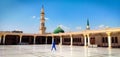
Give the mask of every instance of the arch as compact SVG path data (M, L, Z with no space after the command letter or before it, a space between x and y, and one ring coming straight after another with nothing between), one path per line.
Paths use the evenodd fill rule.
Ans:
M45 44L46 40L46 37L44 36L36 36L36 44Z
M47 44L52 44L52 36L48 36L47 39Z
M65 35L63 36L63 40L62 44L65 45L70 45L71 43L70 44L71 40L71 39L69 35Z
M56 44L60 44L60 36L54 36L54 40Z
M18 35L6 35L5 38L5 45L15 45L19 44L19 40L20 36Z
M34 36L29 35L31 36L23 35L22 37L21 44L26 44L24 45L29 44L33 44L34 38Z
M82 34L79 34L71 36L73 37L73 45L78 46L83 46L84 44L84 38Z

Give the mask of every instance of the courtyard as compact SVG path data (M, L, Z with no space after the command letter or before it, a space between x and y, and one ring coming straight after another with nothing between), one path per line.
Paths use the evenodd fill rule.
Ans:
M57 50L55 51L56 50L51 51L51 45L0 45L0 57L120 57L120 49L116 48L112 48L112 49L100 47L96 48L90 48L82 46L69 46L65 45L59 46L61 45L56 45Z

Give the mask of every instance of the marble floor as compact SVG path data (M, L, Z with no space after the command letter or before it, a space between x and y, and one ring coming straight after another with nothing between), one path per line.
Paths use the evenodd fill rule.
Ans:
M0 57L120 57L120 49L118 48L109 49L107 48L99 48L101 47L97 48L89 48L81 46L71 46L73 47L69 46L63 46L65 45L61 46L57 45L57 47L56 45L57 49L58 50L54 51L55 50L51 51L51 45L0 45Z

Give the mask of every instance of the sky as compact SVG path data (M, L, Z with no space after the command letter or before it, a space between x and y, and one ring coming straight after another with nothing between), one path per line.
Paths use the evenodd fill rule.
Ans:
M43 5L44 5L45 17L46 20L45 25L47 29L46 28L46 32L52 32L59 26L63 28L66 32L79 31L85 30L86 28L87 23L87 19L89 19L90 26L91 30L101 29L108 28L115 28L120 27L120 0L0 0L0 31L7 31L20 30L24 32L25 33L37 33L39 32L40 20L40 14L42 6Z

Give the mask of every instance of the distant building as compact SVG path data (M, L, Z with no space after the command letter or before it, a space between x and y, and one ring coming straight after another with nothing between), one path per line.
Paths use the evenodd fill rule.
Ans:
M13 30L15 31L0 31L0 33L23 33L23 31Z
M12 33L23 33L23 31L19 31L16 30L12 31Z

